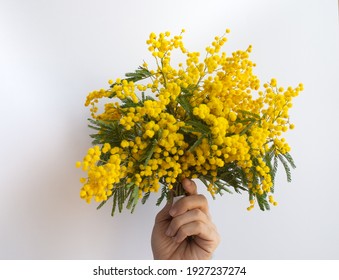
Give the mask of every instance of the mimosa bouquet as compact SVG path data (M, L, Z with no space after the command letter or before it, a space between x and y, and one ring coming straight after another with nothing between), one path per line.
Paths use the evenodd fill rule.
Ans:
M108 88L92 91L87 97L85 105L91 107L90 127L96 131L92 136L93 142L82 162L77 162L77 167L81 167L88 175L80 180L83 185L79 196L89 203L92 199L100 203L99 208L108 201L112 200L112 216L117 207L120 213L124 207L133 211L140 199L143 204L153 192L159 192L158 205L172 192L176 197L184 192L181 184L182 178L197 178L202 182L213 197L224 192L248 192L250 211L257 203L261 210L267 210L278 203L273 198L275 175L280 161L286 172L287 180L291 180L291 170L295 165L290 154L290 147L281 134L294 127L289 118L289 110L292 106L292 100L303 88L302 83L294 88L290 87L284 88L277 85L277 81L273 78L261 87L259 78L252 72L255 65L249 58L252 47L227 54L221 50L227 40L228 28L223 36L215 37L211 45L206 48L206 55L202 59L199 52L190 52L183 46L182 34L171 37L169 31L158 35L151 33L147 42L148 48L155 60L153 69L146 63L133 72L126 74L124 78L110 79ZM185 57L184 62L172 67L171 56L175 50ZM99 99L104 101L102 110L98 109Z

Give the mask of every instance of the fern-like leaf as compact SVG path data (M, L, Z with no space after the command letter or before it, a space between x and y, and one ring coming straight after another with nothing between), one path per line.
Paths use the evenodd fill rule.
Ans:
M295 162L294 161L291 155L287 152L281 155L285 156L284 157L288 162L292 168L296 168Z
M194 130L195 132L199 132L206 135L210 133L210 128L205 124L202 121L198 120L190 120L185 123L187 127L188 126L191 126Z
M281 154L278 154L278 157L280 161L283 165L286 173L288 183L289 181L290 183L292 179L291 176L291 171L287 161L285 159Z
M244 115L248 115L258 120L261 118L260 115L254 113L249 111L241 110L236 111L239 113L242 113Z
M200 137L192 144L188 151L191 152L193 152L197 146L199 146L202 142L202 141L205 137L205 135L204 135Z
M138 202L139 198L139 187L135 185L133 186L131 186L130 189L129 199L126 207L127 209L131 209L131 213L133 213L136 206Z
M136 82L150 77L153 75L148 69L143 67L139 66L137 70L134 71L136 72L130 72L125 74L126 78L125 80L130 81Z
M141 201L142 204L145 204L148 199L150 195L150 191L149 191L145 193Z
M269 210L270 210L270 206L266 198L267 195L265 194L262 195L256 194L256 196L259 207L262 211Z
M114 216L117 205L117 189L113 189L113 202L112 207L111 214L112 218Z
M187 99L187 95L179 95L177 98L177 102L181 105L190 117L194 116L193 115L193 108L189 101Z
M162 202L165 197L167 197L168 189L167 191L167 186L165 185L162 186L161 194L156 203L157 206L159 206Z

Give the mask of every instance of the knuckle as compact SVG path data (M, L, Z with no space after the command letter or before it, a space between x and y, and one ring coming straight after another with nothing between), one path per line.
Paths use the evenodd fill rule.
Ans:
M205 216L205 214L199 209L198 208L191 210L192 214L192 216L193 216L195 220L204 220Z
M179 223L178 219L174 219L176 218L172 219L171 223L170 221L170 226L172 229L176 229L180 227L180 223Z
M202 194L198 194L199 198L200 199L202 203L207 204L207 198Z
M178 230L176 235L178 239L179 237L179 239L182 238L186 238L184 237L188 236L187 231L185 228L179 228L179 230Z
M208 201L206 197L204 195L200 194L197 196L199 196L200 204L202 208L207 209L208 209Z
M204 229L206 225L201 221L197 221L196 224L196 228L198 232L200 232Z

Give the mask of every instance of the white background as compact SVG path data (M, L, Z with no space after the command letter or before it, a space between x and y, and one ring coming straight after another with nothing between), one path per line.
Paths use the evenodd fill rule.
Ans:
M297 128L287 135L297 166L289 185L282 174L278 178L275 197L280 204L269 212L262 212L257 209L247 213L247 196L235 194L219 197L214 201L207 195L214 221L222 237L222 242L215 253L214 259L339 259L339 184L337 179L338 169L338 61L338 3L334 0L307 0L287 1L257 0L159 1L103 0L97 1L81 0L38 1L0 0L0 121L1 125L0 148L0 259L151 259L150 238L154 217L159 210L155 205L156 195L144 205L139 205L132 216L127 210L111 219L109 206L97 211L95 203L88 205L79 198L81 171L75 168L75 162L82 159L91 142L86 120L90 113L83 105L88 92L106 86L108 79L115 78L133 70L145 60L150 61L145 42L150 32L170 31L174 34L185 28L184 40L188 49L202 51L215 35L221 35L227 27L233 31L225 48L227 52L253 45L252 60L257 63L256 73L264 82L275 76L283 87L304 82L305 90L295 101L291 116Z

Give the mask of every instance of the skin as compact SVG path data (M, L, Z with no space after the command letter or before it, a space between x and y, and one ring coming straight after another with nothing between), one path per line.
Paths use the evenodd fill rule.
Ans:
M204 260L211 259L213 253L220 242L220 238L215 225L212 223L208 208L208 203L205 197L197 193L197 186L192 180L184 179L182 184L188 195L182 198L172 205L172 202L167 203L163 209L157 214L152 234L151 241L154 259L163 260Z

